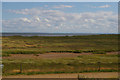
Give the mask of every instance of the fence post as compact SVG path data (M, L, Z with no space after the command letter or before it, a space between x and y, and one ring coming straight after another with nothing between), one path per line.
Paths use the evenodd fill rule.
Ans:
M98 71L102 70L101 69L100 63L102 62L98 62Z
M20 73L22 73L22 63L20 63Z
M78 80L80 80L80 77L78 73Z

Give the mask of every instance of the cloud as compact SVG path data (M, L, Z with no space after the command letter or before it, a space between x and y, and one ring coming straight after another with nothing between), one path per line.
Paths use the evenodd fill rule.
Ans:
M50 24L45 24L49 27L52 25Z
M28 9L14 10L8 10L8 12L15 13L16 14L29 15L35 15L33 16L38 15L46 16L44 15L42 14L48 14L48 13L52 15L54 15L54 13L56 14L60 14L64 13L58 10L46 10L39 8L41 9L37 8L31 8L33 9Z
M30 23L31 21L26 18L20 18L22 21Z
M97 6L90 6L93 8L108 8L112 6L110 5L109 5L105 4L107 5Z
M36 21L40 22L41 21L39 17L37 15L35 18Z
M112 6L109 5L102 5L104 6L99 6L99 8L108 8Z
M31 9L14 10L10 10L10 12L12 12L16 14L30 15L29 17L25 17L19 18L8 20L3 20L3 31L8 31L18 32L16 31L25 32L58 32L66 32L87 33L91 33L89 32L96 33L117 33L118 28L118 24L117 20L118 16L114 12L108 11L89 12L75 13L66 13L62 11L58 10L51 10L37 9L33 8Z
M49 20L45 18L44 20L47 22L49 22Z
M54 8L72 8L74 6L68 5L59 5L57 6L52 7Z

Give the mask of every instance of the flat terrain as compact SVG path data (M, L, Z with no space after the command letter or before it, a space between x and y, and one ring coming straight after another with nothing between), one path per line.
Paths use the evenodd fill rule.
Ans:
M25 75L42 74L48 74L65 73L73 73L90 72L98 72L99 66L100 65L101 72L117 72L118 68L118 53L116 52L110 52L106 54L102 54L84 53L50 53L38 54L37 56L33 54L11 54L11 55L7 57L3 57L4 68L3 69L4 75L15 75L19 74L19 73L22 67L22 71ZM97 63L100 62L100 64Z
M3 57L6 54L33 54L51 52L69 52L73 53L80 52L94 52L99 51L103 52L110 51L108 52L114 51L118 51L118 35L91 35L87 36L56 36L54 37L40 36L25 37L21 36L16 36L2 37L2 43Z
M97 77L101 75L106 77L110 77L106 74L112 75L111 77L115 77L117 76L116 74L118 71L118 56L119 58L118 51L119 53L118 44L118 35L90 35L88 36L58 36L53 37L37 36L27 37L19 36L15 36L3 37L2 44L3 66L4 64L3 71L3 76L9 76L14 77L14 74L17 78L19 75L22 76L28 77L28 75L30 75L29 77L34 77L31 75L39 76L43 75L50 77L52 77L53 74L55 78L56 77L60 74L60 76L65 77L64 75L70 74L72 78L73 77L76 77L79 72L81 76L82 75L88 74L88 76L85 76L86 77L91 77L89 76L90 74L93 78L92 74L93 75L97 73L95 72L99 72ZM103 74L100 72L104 72ZM47 76L49 75L51 75L51 76Z
M71 53L46 53L44 54L37 54L37 56L33 54L11 54L11 55L7 57L3 57L3 59L34 59L45 58L49 59L47 58L71 58L76 57L82 55L92 55L92 53L83 53L79 54Z
M118 78L118 73L116 72L98 72L94 73L79 73L65 74L48 74L34 75L25 75L11 76L3 76L3 78L77 78L79 74L80 79L81 78Z
M51 58L49 59L58 58L73 58L83 55L95 55L92 53L79 53L81 54L77 53L76 54L74 53L68 53L62 52L64 53L49 53L41 54L37 54L37 56L33 54L10 54L10 56L4 57L4 56L1 58L6 59L36 59L43 58L44 60L44 58L48 59ZM108 52L105 54L112 55L116 55L119 53L117 52Z

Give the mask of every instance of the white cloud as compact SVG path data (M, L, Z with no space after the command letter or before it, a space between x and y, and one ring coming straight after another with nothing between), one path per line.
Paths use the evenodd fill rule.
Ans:
M35 20L39 22L40 20L40 18L36 16L35 19Z
M112 6L110 5L105 4L107 5L97 6L91 6L89 7L96 8L108 8Z
M54 8L72 8L74 6L68 5L59 5L57 6L52 7Z
M99 6L99 8L108 8L112 6L109 5L102 5L104 6Z
M45 24L49 27L52 25L50 24Z
M30 22L28 23L32 22L27 18L21 18L21 20L25 22Z
M49 20L47 19L43 19L47 22L49 22Z
M31 15L31 17L27 17L14 19L10 20L3 20L3 30L6 31L20 31L37 32L79 32L77 33L84 32L88 32L106 33L110 33L112 32L117 33L118 26L117 25L117 18L118 18L117 14L114 13L109 11L92 12L74 13L67 13L57 10L49 10L37 9L33 8L31 9L13 10L9 11L18 14Z
M33 16L37 15L41 15L42 16L44 14L50 13L48 14L54 15L54 13L59 14L61 14L61 11L57 10L46 10L39 8L41 9L33 8L32 9L28 9L14 10L8 10L9 12L18 14L27 15L35 15ZM44 16L45 16L46 15L44 15Z

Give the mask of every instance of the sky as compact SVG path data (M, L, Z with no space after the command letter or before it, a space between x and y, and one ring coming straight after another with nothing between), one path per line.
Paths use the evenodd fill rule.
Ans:
M3 2L2 7L2 31L5 32L25 32L50 33L118 33L118 19L117 21L118 15L118 3L116 2Z
M2 2L119 2L120 0L2 0Z

